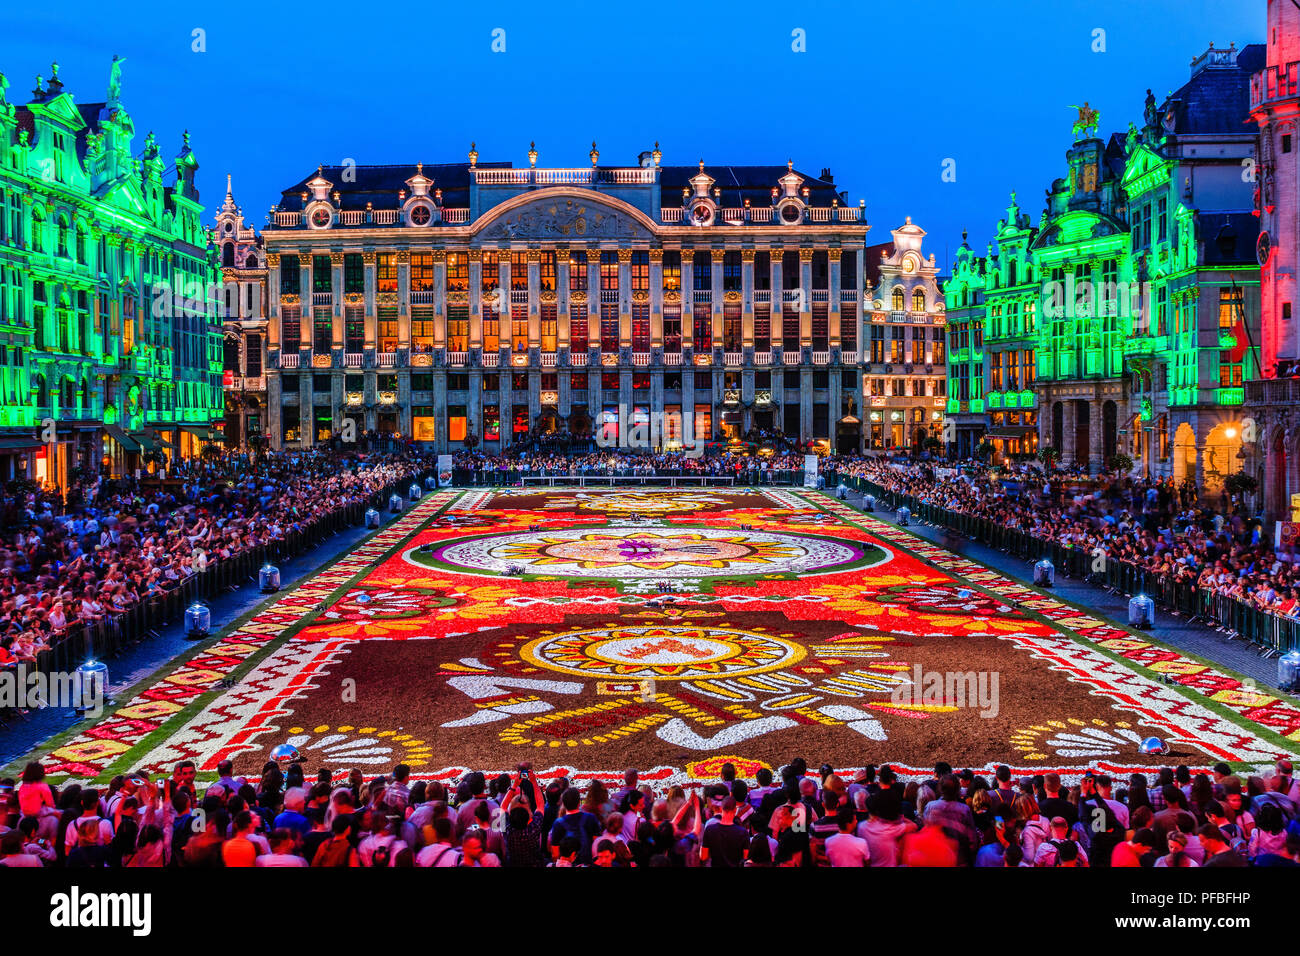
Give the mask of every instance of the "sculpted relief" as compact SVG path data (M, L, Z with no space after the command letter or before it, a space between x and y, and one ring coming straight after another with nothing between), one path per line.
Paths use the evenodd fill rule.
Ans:
M573 240L594 239L648 238L651 232L629 215L598 202L568 197L534 201L504 215L490 223L480 234L481 238Z

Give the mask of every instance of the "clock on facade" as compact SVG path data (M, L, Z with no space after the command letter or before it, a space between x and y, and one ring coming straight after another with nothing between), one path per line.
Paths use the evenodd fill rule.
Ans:
M329 225L331 220L330 212L325 207L319 207L311 213L311 222L314 227L319 228L323 228Z
M1267 231L1260 231L1257 241L1256 250L1257 261L1260 266L1264 266L1267 262L1271 251L1271 238Z

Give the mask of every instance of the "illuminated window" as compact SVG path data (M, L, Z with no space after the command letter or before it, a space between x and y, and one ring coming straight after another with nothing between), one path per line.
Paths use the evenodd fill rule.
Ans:
M422 291L432 291L434 287L434 272L433 257L431 253L413 253L410 258L410 288L411 292Z
M903 311L905 307L905 295L902 286L897 286L892 290L891 299L891 309L894 311Z
M926 308L926 301L924 291L920 288L916 288L912 294L912 311L917 312L925 312Z
M469 264L467 254L462 252L449 252L446 256L446 287L448 291L464 292L469 290Z
M398 271L395 254L388 253L377 255L377 292L397 292Z
M589 288L588 263L587 253L582 250L570 252L570 290L576 292L586 292Z

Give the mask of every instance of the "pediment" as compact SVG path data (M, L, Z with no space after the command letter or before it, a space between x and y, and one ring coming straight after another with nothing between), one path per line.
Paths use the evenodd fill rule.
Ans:
M485 217L488 221L477 233L478 238L492 240L551 240L624 239L645 240L654 236L644 215L633 207L596 196L566 194L534 198L520 204L506 203L507 209L490 211Z

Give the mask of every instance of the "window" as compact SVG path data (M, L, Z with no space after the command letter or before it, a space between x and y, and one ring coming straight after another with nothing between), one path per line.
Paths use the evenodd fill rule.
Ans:
M926 299L923 289L917 287L912 294L912 311L922 313L926 312Z
M286 254L281 256L280 265L280 287L282 293L296 295L300 293L300 265L298 255Z
M825 351L829 349L829 327L828 306L824 303L814 303L811 320L812 348L816 351Z
M540 318L541 351L552 353L556 352L558 341L558 323L556 306L552 304L542 304ZM647 336L648 334L648 313L647 315Z
M570 252L570 289L574 292L587 292L589 288L588 266L587 253L582 250Z
M740 352L742 348L742 326L741 303L724 303L723 328L724 339L723 344L724 350L728 352ZM823 319L825 318L825 307L822 305ZM814 316L814 325L817 320Z
M884 355L885 351L884 344L884 326L873 324L871 327L870 338L870 362L877 363L883 363L885 360Z
M387 253L377 255L377 292L396 292L398 273L395 254Z
M680 306L665 306L663 312L664 351L672 353L680 353L682 348L682 336L681 313Z
M891 337L889 358L889 362L894 363L900 363L904 361L905 329L901 326L891 326Z
M469 324L468 307L464 305L455 305L447 307L447 348L454 352L464 352L468 350Z
M619 287L619 274L618 253L612 249L600 253L599 278L601 291L617 291Z
M511 343L512 351L516 353L524 353L528 351L529 345L529 337L527 304L511 306Z
M635 250L632 255L630 264L631 288L634 293L638 292L649 293L649 253L644 250Z
M902 286L898 286L893 289L891 296L891 311L904 311L905 307L905 295Z
M740 251L728 251L724 253L723 266L723 291L740 291L742 287L742 259Z
M712 257L709 251L695 251L692 260L693 289L703 291L712 290Z
M330 255L313 255L312 260L312 292L328 293L332 291L332 275Z
M361 353L364 349L364 307L346 307L345 312L345 351L351 353Z
M512 291L528 291L528 255L526 251L516 251L510 253L510 287Z
M383 353L395 353L398 348L398 330L399 326L397 310L393 308L380 308L377 314L377 324L379 351Z
M413 309L411 325L411 347L414 352L421 353L428 353L432 351L433 347L436 323L431 309Z
M301 308L293 306L285 306L281 310L282 352L286 351L296 353L301 343Z
M410 291L417 292L432 291L434 287L434 272L433 255L429 253L413 253L410 258Z
M313 348L316 353L327 354L332 350L333 328L333 320L331 310L327 308L313 310Z
M466 292L469 288L469 265L467 253L446 253L446 287L448 291Z
M711 306L707 303L696 303L693 308L693 348L697 353L709 351L713 346L712 333L712 323Z
M632 347L634 351L646 352L650 350L651 335L650 330L650 312L648 302L639 304L633 304L631 320L632 324ZM737 324L739 321L739 315L737 315Z
M539 266L539 275L540 291L556 291L556 260L554 251L547 250L540 253Z
M344 293L364 293L364 267L362 255L358 253L346 253L344 257Z
M754 349L759 352L768 352L771 348L771 337L770 306L756 306L754 308Z

